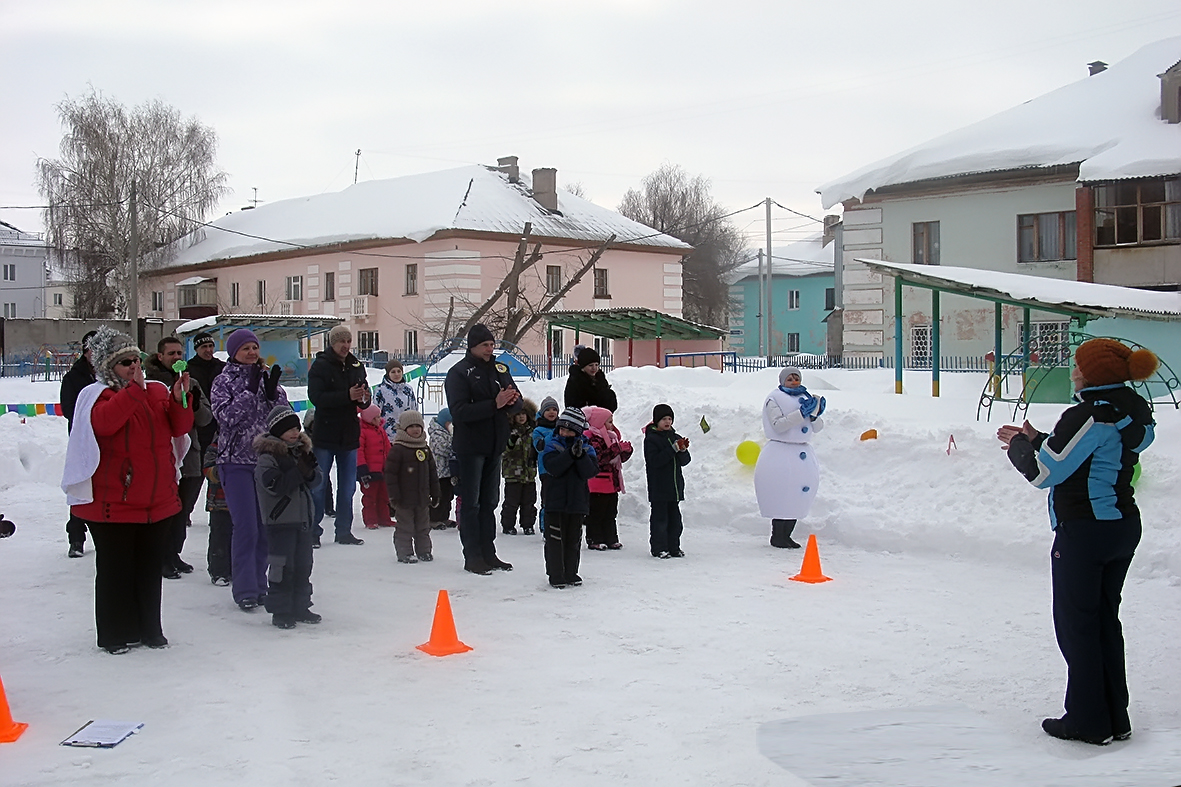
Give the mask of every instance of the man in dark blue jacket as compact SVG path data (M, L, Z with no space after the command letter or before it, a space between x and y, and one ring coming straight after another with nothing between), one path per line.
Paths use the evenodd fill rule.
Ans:
M445 391L454 429L452 448L458 467L459 484L456 493L461 499L459 529L467 572L489 575L493 569L511 571L512 565L498 558L495 551L496 517L501 478L501 457L509 438L509 416L522 408L521 396L505 365L493 359L496 342L490 330L481 323L470 328L467 339L468 351L466 357L449 370L445 382Z
M1122 628L1118 616L1122 587L1141 536L1141 521L1131 481L1140 453L1152 443L1155 426L1150 405L1124 382L1147 379L1158 367L1157 357L1145 348L1133 351L1118 341L1097 337L1077 348L1072 376L1078 404L1065 411L1050 434L1041 433L1026 421L1022 427L1002 426L997 433L1013 465L1036 487L1050 489L1051 524L1055 535L1052 550L1053 617L1057 641L1069 668L1064 717L1044 719L1043 730L1053 737L1101 745L1131 736Z

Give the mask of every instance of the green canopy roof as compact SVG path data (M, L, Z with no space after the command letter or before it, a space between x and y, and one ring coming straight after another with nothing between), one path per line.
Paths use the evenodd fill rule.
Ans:
M619 308L615 309L576 311L558 311L546 313L545 318L550 327L560 327L586 332L594 336L612 339L624 339L651 340L659 338L666 339L720 339L728 333L723 329L696 323L647 308Z

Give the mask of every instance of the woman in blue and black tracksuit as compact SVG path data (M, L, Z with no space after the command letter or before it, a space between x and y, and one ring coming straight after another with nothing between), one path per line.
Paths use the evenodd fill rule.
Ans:
M1140 453L1152 443L1155 425L1149 403L1124 383L1149 378L1159 365L1156 356L1145 348L1133 351L1118 341L1098 337L1082 344L1076 351L1072 375L1078 403L1064 412L1050 435L1039 432L1029 424L1003 427L997 432L1013 465L1036 487L1050 489L1051 524L1055 534L1052 552L1053 616L1057 641L1069 668L1064 717L1044 719L1042 727L1052 737L1101 745L1131 736L1122 629L1118 616L1122 587L1142 531L1131 480Z

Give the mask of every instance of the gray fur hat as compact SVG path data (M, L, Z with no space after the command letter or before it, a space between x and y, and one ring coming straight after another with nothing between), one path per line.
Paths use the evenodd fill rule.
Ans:
M128 357L141 357L140 350L131 336L113 329L106 325L102 325L90 340L89 347L97 378L112 388L122 388L126 383L113 371L116 363Z

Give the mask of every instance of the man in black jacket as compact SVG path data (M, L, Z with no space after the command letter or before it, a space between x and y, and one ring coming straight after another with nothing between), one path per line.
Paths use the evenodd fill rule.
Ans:
M369 405L371 398L365 368L351 352L353 338L350 330L342 324L334 327L328 334L329 349L319 352L309 371L308 382L308 396L315 409L312 439L317 463L322 470L324 480L313 493L315 504L315 528L313 545L318 547L323 530L320 524L324 515L329 474L333 463L337 462L335 544L359 545L365 542L352 534L353 503L357 474L357 453L360 441L360 422L357 413Z
M96 381L96 373L91 361L91 351L88 343L97 331L90 331L83 336L82 344L83 352L62 379L59 396L62 413L66 418L68 432L72 431L74 411L79 394L83 389ZM84 522L71 514L66 526L69 545L68 556L72 558L79 558L83 556L86 537L86 528Z
M567 382L564 392L564 406L571 407L599 406L614 412L618 407L617 398L600 367L601 357L592 347L582 347L575 356L575 363L571 365Z
M205 331L196 335L193 340L195 355L187 361L187 369L192 379L199 383L201 390L207 394L212 391L213 381L225 367L226 363L214 356L216 343L212 335ZM202 464L205 452L217 431L217 424L214 420L208 426L198 427L197 431L200 445Z
M465 570L486 576L494 569L509 571L513 565L498 558L495 551L496 517L501 477L501 456L507 444L510 430L509 416L522 408L521 396L505 365L494 361L496 342L490 330L481 323L470 328L467 339L468 351L466 357L449 370L445 382L446 396L454 427L452 446L458 469L459 484L457 492L462 501L459 527L465 562Z

